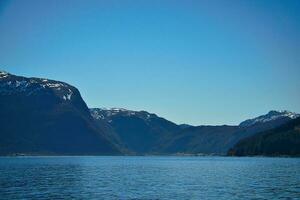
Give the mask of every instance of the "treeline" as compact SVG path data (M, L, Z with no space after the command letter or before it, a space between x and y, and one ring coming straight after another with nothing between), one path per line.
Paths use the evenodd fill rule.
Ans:
M258 155L267 156L300 156L300 118L292 120L285 124L280 126L280 127L263 132L254 135L248 138L244 139L239 142L232 148L228 151L228 155L235 156L260 156Z

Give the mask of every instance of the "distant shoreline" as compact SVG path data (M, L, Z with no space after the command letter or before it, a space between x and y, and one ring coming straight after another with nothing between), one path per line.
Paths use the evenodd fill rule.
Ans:
M243 158L257 158L261 157L266 158L300 158L300 155L295 156L289 155L256 155L236 156L216 154L147 154L141 155L143 154L137 155L121 155L105 154L101 155L85 154L25 154L20 153L20 154L11 155L13 154L4 155L0 155L0 157L222 157Z

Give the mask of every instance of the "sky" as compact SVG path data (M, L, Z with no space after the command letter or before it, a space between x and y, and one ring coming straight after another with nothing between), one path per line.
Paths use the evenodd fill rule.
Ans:
M41 0L14 1L0 0L0 69L17 75L48 78L67 82L77 87L89 107L118 107L136 110L145 110L159 115L177 123L186 123L195 125L210 124L237 124L246 119L264 114L271 110L288 110L300 113L300 0L258 0L240 1L230 0L226 1L156 0L106 0Z

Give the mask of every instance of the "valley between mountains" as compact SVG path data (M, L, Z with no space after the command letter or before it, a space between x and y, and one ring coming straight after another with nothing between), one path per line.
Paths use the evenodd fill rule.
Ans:
M89 108L82 98L78 89L73 86L63 82L41 78L30 78L15 75L0 71L0 155L180 155L184 154L201 155L235 155L239 156L254 155L291 155L296 156L300 155L300 137L299 114L287 111L273 111L253 119L248 119L235 126L193 126L185 124L179 125L147 111L134 111L121 108L106 109L102 108Z

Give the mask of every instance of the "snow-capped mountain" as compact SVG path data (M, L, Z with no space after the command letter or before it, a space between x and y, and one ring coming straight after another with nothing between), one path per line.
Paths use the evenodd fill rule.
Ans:
M261 132L241 140L236 144L228 151L228 155L239 156L288 156L293 156L300 157L300 117L292 119L278 127ZM297 116L292 113L285 113L289 117L294 118Z
M238 126L191 126L186 124L178 125L154 114L144 111L134 111L121 108L93 108L89 109L76 88L66 83L42 78L29 78L10 74L6 72L0 71L0 155L7 155L15 153L62 154L98 155L103 154L109 155L125 153L152 154L201 153L210 153L224 154L239 141L263 131L275 128L300 116L299 114L286 111L271 111L267 114L243 122Z
M294 113L295 112L291 112L284 110L286 111L271 111L265 115L260 116L252 119L249 119L241 123L240 124L239 126L245 127L252 126L258 124L270 122L280 120L284 120L284 121L298 118L299 116L300 118L300 114Z
M97 125L91 116L88 108L81 96L79 91L75 87L63 82L40 78L30 78L14 75L4 72L0 72L0 125L1 129L0 134L0 155L7 155L16 153L53 154L119 154L120 152L116 146L107 136L105 130Z
M93 118L98 119L108 120L110 118L114 116L136 116L145 120L149 120L151 118L157 117L157 115L149 113L145 111L135 111L129 110L122 108L109 108L111 109L105 108L90 108L90 112L93 117Z
M113 131L122 142L123 146L127 147L131 152L142 153L159 152L159 147L164 139L172 137L179 131L182 129L176 124L158 116L145 111L134 111L121 108L113 108L109 109L103 108L91 108L90 111L91 114L95 120L100 122L102 121L107 123L111 127Z
M267 114L256 118L244 121L238 126L203 126L177 125L165 119L161 118L154 114L149 113L145 111L134 111L121 108L113 108L109 109L105 108L91 108L90 113L96 121L102 121L108 124L128 149L133 152L142 153L156 152L173 153L179 152L192 153L217 153L224 154L237 142L242 139L253 135L257 133L277 127L299 116L299 114L286 111L271 111Z
M72 96L74 93L74 87L70 86L69 84L58 81L51 80L42 78L30 78L13 75L3 71L0 71L0 93L3 94L7 95L21 93L25 94L26 96L30 96L38 94L42 91L47 92L54 92L55 95L59 97L63 100L67 101L71 100Z

